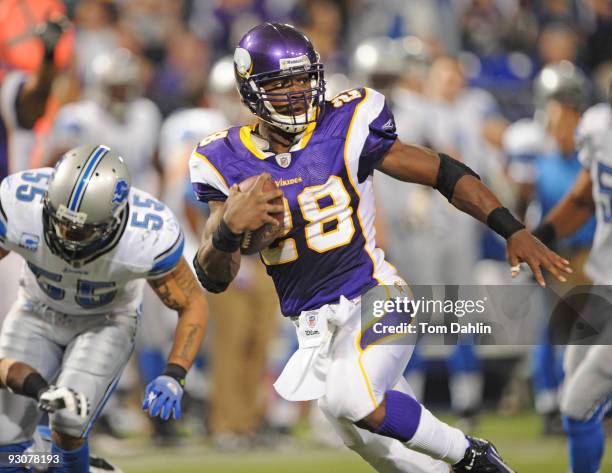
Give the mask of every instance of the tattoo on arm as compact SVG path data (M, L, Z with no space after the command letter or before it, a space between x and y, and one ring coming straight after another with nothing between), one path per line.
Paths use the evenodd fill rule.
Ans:
M175 269L167 276L149 282L152 287L166 306L179 312L179 318L174 337L173 345L168 359L168 363L175 363L187 369L192 365L193 361L197 355L205 333L208 317L208 308L204 294L192 272L183 257Z
M162 278L150 280L149 283L160 299L167 307L180 312L189 305L190 298L195 290L200 290L195 278L184 259L181 259L175 270Z
M178 357L186 361L191 361L192 356L191 353L193 350L196 342L196 338L200 329L200 326L196 324L190 324L188 327L188 332L184 343Z

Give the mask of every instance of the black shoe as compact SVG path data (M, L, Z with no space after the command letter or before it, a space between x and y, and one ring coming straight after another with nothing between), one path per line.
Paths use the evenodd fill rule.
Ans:
M89 460L90 473L123 473L122 471L108 462L102 458L94 455L90 455Z
M452 466L455 473L516 473L509 466L505 464L503 460L494 445L485 440L470 437L466 436L470 445L466 452L465 457L458 463Z
M560 412L556 411L557 412L547 413L543 415L543 432L544 436L564 436L565 434L563 427L563 424Z

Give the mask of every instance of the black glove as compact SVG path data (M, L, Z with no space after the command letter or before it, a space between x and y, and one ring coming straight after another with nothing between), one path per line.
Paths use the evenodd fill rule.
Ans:
M42 41L44 49L44 59L48 61L53 61L56 47L63 33L67 30L70 25L68 18L64 16L57 16L37 26L36 30L36 34Z

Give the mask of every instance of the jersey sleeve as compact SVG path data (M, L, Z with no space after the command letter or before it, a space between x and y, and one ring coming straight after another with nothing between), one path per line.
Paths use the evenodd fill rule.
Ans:
M602 135L609 127L611 123L612 116L609 104L599 104L592 107L586 111L580 121L576 130L575 142L578 153L578 158L583 167L590 169L597 152L598 145L598 141Z
M183 256L184 242L184 236L176 217L168 210L168 214L164 219L164 230L157 241L153 245L152 253L153 257L150 268L146 275L146 279L153 279L161 277L169 273L174 270Z
M219 171L209 160L204 153L205 148L197 147L192 153L189 164L191 181L194 193L199 201L207 203L211 201L225 201L229 193L229 186Z
M59 110L54 122L50 136L48 147L49 150L67 150L84 143L88 143L87 129L83 122L79 117L79 114L73 104L68 104Z
M363 182L372 172L385 155L396 140L397 136L395 120L394 116L387 103L384 95L372 89L365 89L365 97L361 105L360 109L355 112L362 115L355 118L362 121L361 127L365 135L365 139L359 160L357 175L359 182Z

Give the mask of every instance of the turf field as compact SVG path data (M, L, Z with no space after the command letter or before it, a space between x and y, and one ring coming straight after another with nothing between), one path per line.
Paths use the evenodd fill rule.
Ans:
M245 453L218 453L206 446L189 445L177 448L159 449L126 442L121 454L99 451L128 473L314 473L372 473L372 469L353 453L346 450L336 450L316 447L304 441L290 448L277 451L256 450ZM544 438L539 435L540 429L539 419L533 415L523 415L511 418L502 418L498 416L485 416L475 434L493 439L504 457L518 473L565 473L567 469L565 443L563 438ZM601 472L612 472L612 438L607 445L608 451Z

